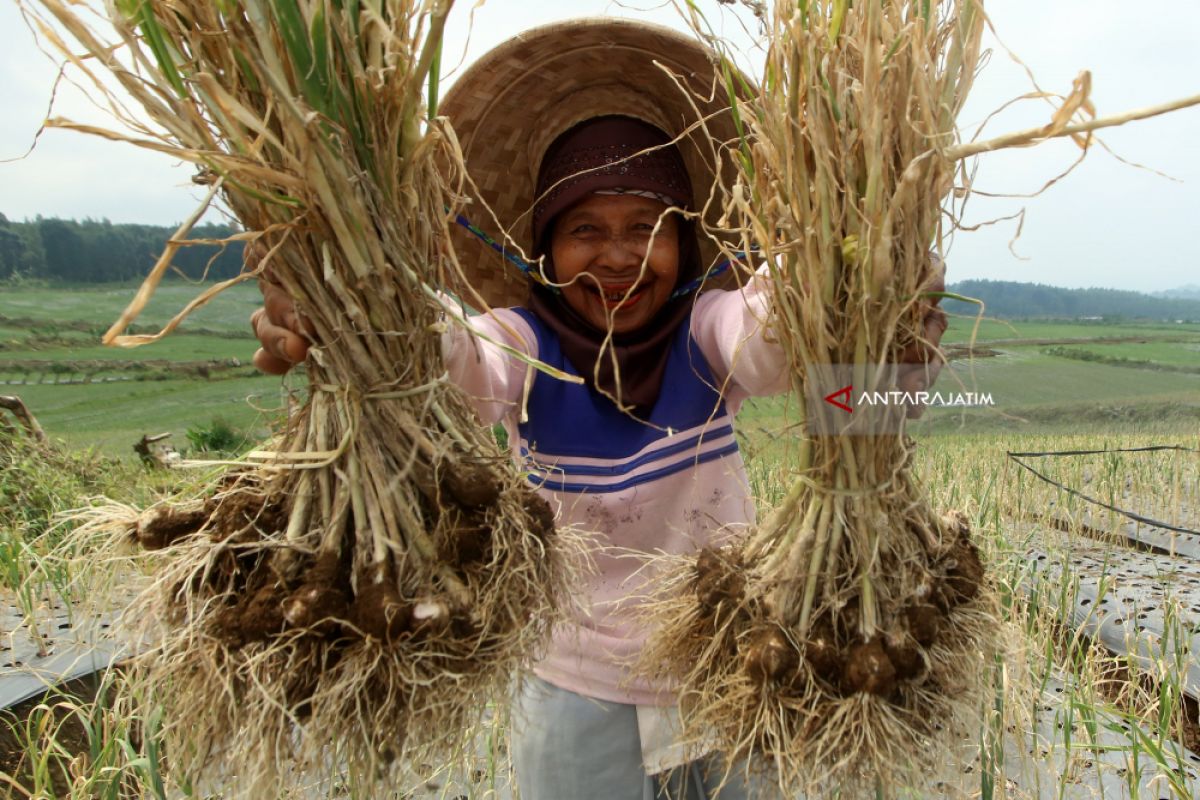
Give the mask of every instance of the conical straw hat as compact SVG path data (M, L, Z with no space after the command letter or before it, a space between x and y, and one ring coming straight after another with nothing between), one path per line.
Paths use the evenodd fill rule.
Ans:
M463 213L472 223L508 248L529 252L537 170L544 152L557 136L579 122L595 116L620 114L645 120L676 138L692 180L695 206L708 206L707 219L714 223L722 213L715 192L717 174L732 175L728 146L737 135L717 57L701 43L669 28L615 18L587 18L530 29L497 47L472 64L446 95L438 113L449 118L461 144L467 170L477 189ZM499 253L461 226L455 225L455 249L469 284L493 307L518 305L528 296L529 279ZM718 247L701 236L702 257L707 268L717 260Z

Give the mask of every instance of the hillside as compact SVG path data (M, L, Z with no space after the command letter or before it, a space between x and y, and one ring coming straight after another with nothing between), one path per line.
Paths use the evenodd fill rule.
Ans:
M1155 296L1138 292L1098 288L1070 289L1041 284L984 280L967 280L949 285L949 291L982 300L986 306L986 314L991 317L1006 318L1087 318L1092 317L1159 320L1163 321L1200 320L1200 299ZM951 313L972 315L977 312L977 306L947 299L945 306Z
M1200 284L1188 284L1172 289L1153 293L1157 297L1200 300Z

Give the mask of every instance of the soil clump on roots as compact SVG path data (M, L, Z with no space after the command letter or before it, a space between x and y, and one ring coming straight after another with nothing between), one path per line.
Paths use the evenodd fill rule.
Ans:
M267 752L278 747L296 748L296 724L303 735L300 751L341 753L350 764L378 772L401 753L452 752L481 707L504 692L506 677L541 641L563 585L556 554L560 538L545 500L516 478L492 469L491 484L468 496L442 492L414 502L414 517L424 523L431 563L417 560L415 552L376 561L375 542L346 515L336 537L322 530L320 540L288 538L294 507L275 499L270 477L248 471L227 476L216 494L203 500L157 505L124 523L119 536L168 557L155 585L135 603L164 638L157 649L136 661L130 677L170 683L174 689L160 698L189 722L188 742L210 741L191 767L229 756L222 743L236 741ZM360 726L358 747L336 740L353 721ZM279 776L260 765L256 780L276 780Z

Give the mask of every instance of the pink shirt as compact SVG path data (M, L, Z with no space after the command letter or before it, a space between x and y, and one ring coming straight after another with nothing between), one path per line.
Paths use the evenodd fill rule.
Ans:
M649 631L635 616L654 567L647 563L655 553L687 554L718 538L744 531L754 520L754 506L740 453L736 453L624 490L600 493L564 493L539 489L556 511L559 526L573 526L593 536L592 569L581 589L584 611L556 630L548 654L533 667L539 677L562 688L599 699L641 705L672 705L676 699L668 689L631 676L629 666L641 651ZM746 397L780 393L788 388L788 375L782 350L764 332L768 296L765 278L758 277L740 291L710 291L698 297L691 318L691 334L723 393L728 418L714 418L708 425L728 425ZM517 425L530 381L555 380L452 322L442 345L450 378L471 396L476 411L484 424L503 423L516 459L520 459ZM523 318L509 309L496 309L489 314L467 319L479 334L537 359L537 337ZM675 431L667 442L687 440L700 431Z

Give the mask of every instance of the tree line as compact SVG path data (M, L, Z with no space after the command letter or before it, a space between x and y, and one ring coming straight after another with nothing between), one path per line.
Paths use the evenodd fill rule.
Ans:
M40 217L22 222L11 221L0 213L0 280L35 279L56 282L85 283L123 282L142 279L158 259L175 228L140 224L115 224L105 220L85 219L81 221ZM237 275L242 267L242 244L236 243L223 248L217 245L199 245L180 248L172 263L189 278L197 279L206 274L209 279L225 279ZM231 225L205 224L194 227L190 238L219 240L238 231Z
M1070 289L1041 284L985 280L966 280L948 286L952 292L981 300L985 303L987 316L1004 318L1100 318L1106 321L1124 319L1181 320L1200 321L1200 300L1158 297L1131 291L1098 288ZM942 305L951 313L969 315L977 314L977 306L947 299Z
M107 220L44 218L15 222L0 214L0 280L35 279L66 283L125 282L142 279L160 256L175 227L112 223ZM969 279L952 285L949 290L985 301L987 315L1005 318L1079 318L1086 317L1173 320L1200 320L1200 300L1158 297L1129 291L1096 288L1068 289L1041 284ZM216 281L237 275L242 267L242 244L225 246L199 245L180 249L172 261L190 280L206 277ZM232 225L205 224L194 227L191 238L221 240L237 232ZM977 307L948 299L943 304L952 313L973 315Z

